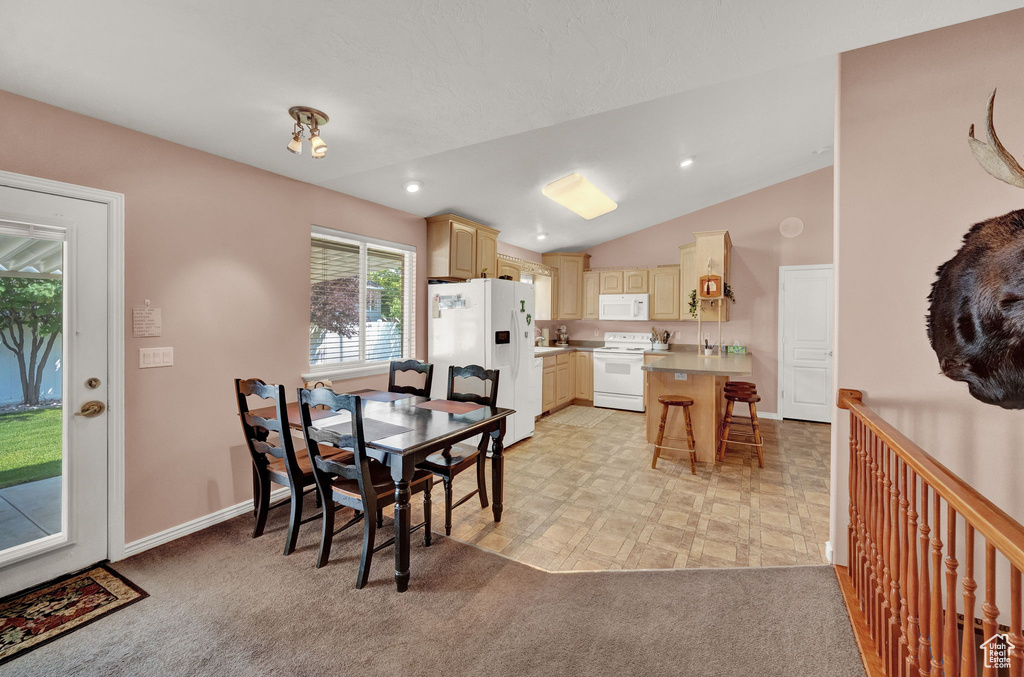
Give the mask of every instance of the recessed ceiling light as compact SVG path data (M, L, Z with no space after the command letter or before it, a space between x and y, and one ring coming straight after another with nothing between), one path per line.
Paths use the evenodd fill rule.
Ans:
M685 168L690 166L694 164L694 159L691 155L691 157L687 157L683 159L680 163L680 167Z
M539 240L543 240L548 236L544 233L540 233L535 237Z
M617 209L617 204L598 189L580 174L575 172L546 185L541 189L544 195L586 219L592 219Z
M403 187L407 192L411 193L415 193L420 191L424 185L423 181L415 180L411 180L404 183Z

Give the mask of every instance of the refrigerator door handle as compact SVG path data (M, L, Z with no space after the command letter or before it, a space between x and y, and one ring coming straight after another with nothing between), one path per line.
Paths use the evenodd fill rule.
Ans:
M520 350L518 350L518 340L513 343L516 349L513 350L514 355L513 368L513 379L517 378L521 359ZM512 317L512 323L517 340L520 328L518 315L514 309L511 313Z

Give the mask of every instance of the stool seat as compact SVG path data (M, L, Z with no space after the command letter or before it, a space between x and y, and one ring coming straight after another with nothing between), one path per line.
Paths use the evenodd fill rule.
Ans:
M663 405L668 406L682 406L686 407L694 405L694 401L692 398L683 396L677 396L663 395L658 397L658 402Z
M743 393L731 393L727 392L725 395L725 399L730 402L755 403L762 401L759 395L745 392Z

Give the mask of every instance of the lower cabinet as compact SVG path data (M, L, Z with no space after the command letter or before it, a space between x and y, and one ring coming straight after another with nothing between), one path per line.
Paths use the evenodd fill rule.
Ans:
M593 391L593 353L589 351L579 351L572 354L576 361L575 398L581 400L592 401L594 396Z
M542 414L571 403L575 400L593 401L593 354L589 351L573 351L573 352L543 357L542 396Z
M556 404L556 366L555 362L556 358L553 356L543 358L542 400L542 412L549 412Z

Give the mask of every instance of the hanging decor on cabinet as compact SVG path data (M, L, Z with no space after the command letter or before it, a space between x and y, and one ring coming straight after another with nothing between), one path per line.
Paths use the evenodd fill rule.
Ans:
M930 343L937 356L942 374L953 380L967 382L970 395L983 402L1009 409L1024 409L1024 294L1022 290L1021 260L1024 256L1024 210L1017 210L976 224L965 234L961 248L953 258L939 266L929 297L927 331ZM987 118L987 144L974 137L974 124L970 127L968 141L975 158L989 174L1013 186L1024 188L1024 169L1002 144L996 134L993 121L995 90L989 98Z
M690 291L689 300L689 313L695 320L698 316L697 304L698 300L698 290L694 289ZM721 284L721 292L719 298L729 298L734 304L736 301L732 289L728 283ZM701 297L701 301L707 301L712 307L719 300L716 298L707 298Z

